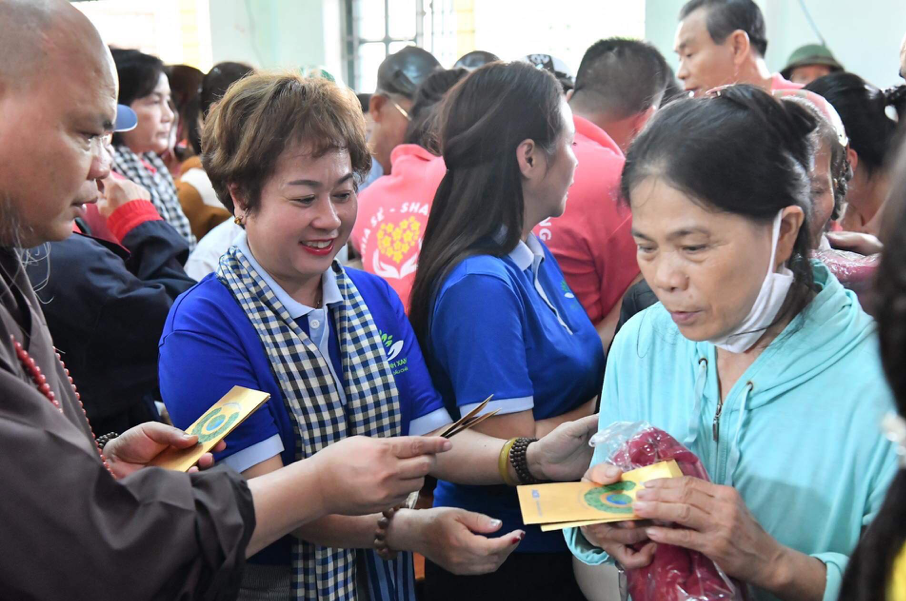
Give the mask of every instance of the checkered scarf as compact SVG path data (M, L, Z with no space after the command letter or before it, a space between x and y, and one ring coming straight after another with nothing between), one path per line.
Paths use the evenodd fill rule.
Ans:
M295 461L308 458L332 443L350 436L393 437L401 434L401 422L399 396L377 327L357 288L338 263L332 264L344 302L330 307L337 325L347 401L344 408L328 365L329 357L323 357L316 346L292 318L284 306L239 249L234 246L221 257L218 278L232 293L252 323L261 340L283 395L288 414L292 416L296 442ZM293 587L295 600L315 601L356 600L356 550L329 548L294 539L293 548ZM397 562L412 562L410 554L401 554ZM391 571L399 574L395 565Z
M140 156L122 144L114 146L113 170L148 190L151 196L151 201L162 218L170 224L188 243L191 250L195 248L196 238L192 233L190 223L183 211L177 196L176 188L170 173L161 158L151 151ZM153 171L147 168L152 167Z

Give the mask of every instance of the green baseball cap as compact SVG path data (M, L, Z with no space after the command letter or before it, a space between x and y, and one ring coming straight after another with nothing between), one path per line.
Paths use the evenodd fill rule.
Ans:
M826 46L819 44L809 44L796 49L790 56L787 62L787 66L780 72L783 77L788 79L795 68L810 65L825 65L831 67L833 71L843 70L843 66L835 59L831 51Z

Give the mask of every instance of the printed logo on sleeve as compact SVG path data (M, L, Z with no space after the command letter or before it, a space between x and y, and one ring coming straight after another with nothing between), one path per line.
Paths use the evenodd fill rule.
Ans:
M571 291L567 283L564 278L561 282L560 287L564 294L564 297L570 299L574 299L575 295Z
M404 341L400 340L395 342L392 334L388 334L378 330L385 348L387 355L387 359L393 371L394 376L408 371L408 357L397 358L402 352L404 345Z

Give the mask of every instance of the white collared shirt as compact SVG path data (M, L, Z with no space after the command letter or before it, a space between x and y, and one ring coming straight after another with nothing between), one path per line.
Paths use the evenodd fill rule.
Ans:
M516 247L510 252L508 256L517 266L520 270L525 271L531 267L532 272L534 287L546 304L554 313L558 321L568 332L573 333L569 327L561 317L557 309L550 301L548 296L541 285L538 278L538 274L541 263L545 260L543 248L537 239L534 233L530 233L526 242L520 240Z
M247 235L244 231L236 237L234 244L250 263L283 305L294 321L307 316L309 328L309 338L314 342L327 365L333 378L335 388L344 407L347 401L345 393L330 357L330 336L328 306L344 301L343 297L338 287L335 273L329 267L322 275L322 288L323 300L321 308L310 307L293 299L256 260L248 245ZM278 434L225 458L224 462L240 472L263 461L281 453L285 448Z

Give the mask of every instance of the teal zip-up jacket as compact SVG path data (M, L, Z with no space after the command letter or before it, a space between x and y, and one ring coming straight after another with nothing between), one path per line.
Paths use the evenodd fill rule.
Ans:
M718 400L715 345L685 339L660 303L632 318L615 339L607 364L599 422L600 429L618 421L645 421L666 431L700 457L713 483L735 486L757 521L781 544L822 560L828 569L824 601L836 600L847 561L862 532L880 508L888 486L898 468L894 446L880 433L881 418L895 407L881 367L874 321L862 310L853 292L845 290L823 265L816 263L813 271L820 291L810 304L752 364L728 393L719 420L718 441L712 435ZM605 552L589 543L578 528L564 531L571 551L583 562L594 565L612 561ZM762 590L753 590L758 601L776 598ZM608 460L597 451L591 464Z

